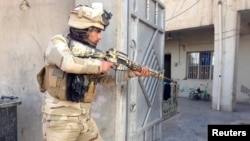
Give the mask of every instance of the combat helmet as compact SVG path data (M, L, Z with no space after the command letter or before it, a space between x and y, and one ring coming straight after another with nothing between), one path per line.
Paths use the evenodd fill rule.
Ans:
M109 25L109 20L111 19L112 15L111 13L106 11L107 10L99 10L92 8L88 6L85 6L79 5L71 11L70 10L70 15L68 23L69 26L78 29L85 29L91 27L95 27L99 28L103 30Z

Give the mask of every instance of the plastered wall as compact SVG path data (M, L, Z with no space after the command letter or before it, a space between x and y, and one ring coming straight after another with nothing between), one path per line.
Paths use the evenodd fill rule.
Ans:
M162 1L166 6L166 25L165 27L166 31L182 29L193 27L196 27L209 25L213 24L214 20L213 9L214 6L217 2L217 0L177 0L179 1L171 0L162 0Z
M68 29L67 27L68 13L74 6L74 1L48 0L28 0L30 8L26 10L21 10L20 7L23 1L21 0L0 1L0 25L1 29L0 36L0 55L1 57L0 62L1 66L0 75L0 96L4 95L11 96L17 96L22 102L22 104L17 106L18 118L18 141L42 141L42 131L41 122L42 118L41 113L41 107L42 103L41 98L42 96L38 89L38 86L36 80L36 75L43 65L43 52L46 47L50 37L56 34L63 34L67 33Z

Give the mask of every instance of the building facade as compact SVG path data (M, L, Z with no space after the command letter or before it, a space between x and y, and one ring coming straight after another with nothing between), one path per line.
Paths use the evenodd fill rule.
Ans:
M248 63L250 50L249 46L250 32L250 1L246 0L237 1L231 0L188 0L190 1L181 0L177 1L173 0L162 0L166 7L166 17L165 62L166 76L178 81L180 85L179 92L179 96L188 97L190 92L190 88L199 88L202 90L207 90L209 94L211 94L212 105L211 106L213 110L234 111L234 106L236 102L241 103L250 103L250 81L248 78L248 73L250 69Z

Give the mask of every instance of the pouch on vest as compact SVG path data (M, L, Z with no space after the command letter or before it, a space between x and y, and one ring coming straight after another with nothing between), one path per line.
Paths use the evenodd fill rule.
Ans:
M64 72L60 69L55 66L46 66L45 69L45 84L50 95L61 100L67 100L66 95L66 73Z
M38 80L39 88L40 92L45 92L47 88L46 89L45 78L45 67L44 67L38 72L37 77L37 82Z

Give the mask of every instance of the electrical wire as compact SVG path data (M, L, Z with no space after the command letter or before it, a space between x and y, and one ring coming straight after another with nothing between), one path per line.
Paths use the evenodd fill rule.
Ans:
M182 2L179 0L176 6L175 7L171 17L173 17L173 16L176 11L177 7L179 4L179 2ZM167 21L166 19L165 21Z
M197 0L195 3L186 9L184 10L180 13L164 21L168 21L173 19L179 16L187 11L193 7L201 1L202 0Z

